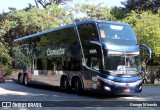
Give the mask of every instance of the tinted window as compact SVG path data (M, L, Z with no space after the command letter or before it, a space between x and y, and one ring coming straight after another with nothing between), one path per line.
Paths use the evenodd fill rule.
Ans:
M78 26L78 30L80 35L81 40L98 40L98 36L95 25L93 24L83 24Z
M55 58L39 59L37 59L36 64L37 62L36 67L36 69L41 70L52 70L57 71L57 70L72 71L79 71L80 69L80 61L77 59L69 57L55 57Z
M99 26L99 30L100 36L102 41L110 44L128 45L133 45L137 44L137 40L133 30L132 29L129 25L123 25L111 24L103 23L99 23L98 26Z
M51 45L52 44L68 44L72 45L76 43L76 35L74 29L75 28L67 28L59 30L49 33L48 33L47 37L48 41L47 39L48 42L45 42Z

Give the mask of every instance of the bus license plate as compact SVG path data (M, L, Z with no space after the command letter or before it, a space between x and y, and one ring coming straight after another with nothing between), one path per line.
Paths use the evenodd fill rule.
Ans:
M130 89L128 88L126 89L124 89L123 92L130 92Z

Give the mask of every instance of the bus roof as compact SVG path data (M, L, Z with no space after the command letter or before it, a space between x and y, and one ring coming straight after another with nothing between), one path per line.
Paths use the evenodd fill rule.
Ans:
M58 30L70 27L74 27L75 24L74 23L72 24L67 24L67 25L56 28L55 28L48 30L40 32L30 35L15 39L14 42L19 41L25 39L31 38L36 36L44 34ZM124 25L128 25L128 24L120 22L111 21L105 20L85 20L87 21L75 22L76 24L77 25L89 23L107 23L111 24Z
M104 23L115 24L119 25L117 24L122 25L128 25L128 24L120 22L113 21L103 20L88 20L79 22L75 23L78 25L80 24L91 23Z

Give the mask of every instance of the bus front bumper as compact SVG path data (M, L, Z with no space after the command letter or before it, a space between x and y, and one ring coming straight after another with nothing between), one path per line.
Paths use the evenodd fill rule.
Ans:
M126 82L128 83L121 82L117 82L105 79L105 81L103 81L103 85L104 89L103 87L104 92L119 93L137 93L142 91L142 84L143 80L141 79L134 82Z

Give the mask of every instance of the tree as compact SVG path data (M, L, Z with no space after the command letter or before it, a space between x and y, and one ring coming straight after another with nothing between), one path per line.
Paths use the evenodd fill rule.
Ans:
M43 8L47 8L47 6L51 5L53 3L58 5L64 3L68 1L73 1L71 0L35 0L36 6L39 8L38 2Z
M122 5L124 5L124 8L123 9L128 13L132 11L133 10L139 12L137 13L141 13L143 11L148 11L149 10L155 13L157 13L160 8L160 0L126 0L125 2L121 2Z
M8 13L4 13L0 14L0 26L1 24L0 31L0 38L1 48L0 52L3 52L4 54L0 53L3 55L7 57L12 55L12 50L13 40L16 38L18 38L36 33L42 31L49 29L58 27L65 24L71 23L72 19L72 15L68 15L64 9L55 4L52 4L45 9L43 10L36 8L32 8L27 11L22 10L18 11L13 11ZM11 61L10 59L10 63L11 65ZM7 53L8 55L8 56L6 55ZM9 59L11 58L6 58Z
M29 3L28 5L29 6L23 9L24 11L28 11L33 8L35 8L35 6Z
M73 12L74 10L76 14L74 15L78 16L78 15L81 17L77 18L83 20L90 20L88 19L96 20L94 19L103 20L116 20L116 19L115 17L111 15L111 9L106 7L106 6L103 5L103 3L98 3L100 4L76 4L73 10ZM80 16L81 14L82 16Z
M151 47L152 51L155 55L155 57L159 57L160 53L160 46L159 48L160 42L160 16L157 14L153 14L150 12L144 12L140 15L140 19L139 22L138 21L135 27L135 32L136 32L138 37L138 41L142 44L142 43L146 44ZM154 59L154 63L158 62L157 63L160 61L160 60Z
M124 12L122 8L118 7L114 6L116 7L112 7L110 11L112 12L110 12L112 16L118 20L121 20L125 18L126 17L126 13Z
M160 15L159 11L157 14L154 14L150 11L140 13L142 14L137 14L137 13L133 11L122 21L131 24L134 29L136 34L137 34L137 39L138 37L139 44L145 44L149 46L151 48L152 52L152 65L159 65L160 59L160 27ZM142 51L143 52L142 56L143 60L144 72L144 76L149 73L146 73L146 65L149 64L148 58L147 58L145 53ZM155 73L150 72L152 73L149 75L151 83L154 83ZM144 78L146 78L145 76Z
M145 44L152 48L152 53L156 54L155 55L155 57L159 57L160 53L160 46L159 48L160 42L160 18L159 13L160 15L159 11L158 14L154 14L151 12L150 11L144 12L141 14L137 14L136 12L132 11L126 18L122 20L122 21L127 23L131 25L134 28L135 32L137 35L138 40L140 44ZM155 59L154 62L155 63L160 61L160 60Z

